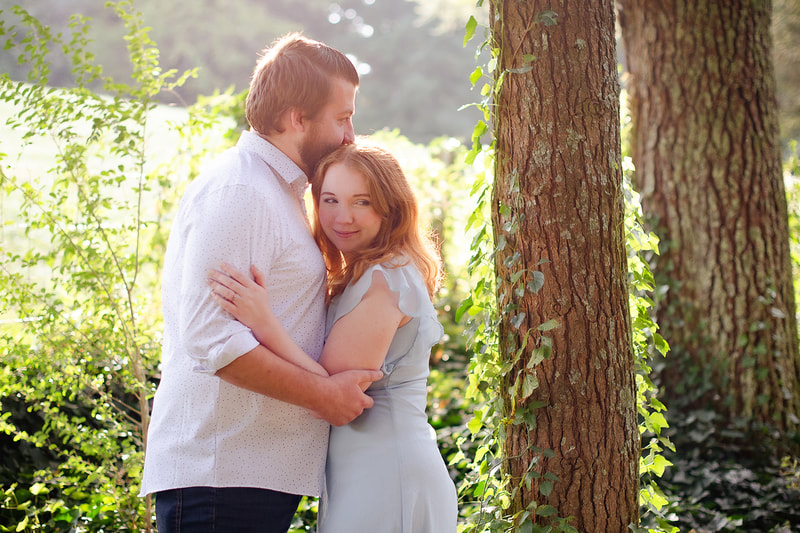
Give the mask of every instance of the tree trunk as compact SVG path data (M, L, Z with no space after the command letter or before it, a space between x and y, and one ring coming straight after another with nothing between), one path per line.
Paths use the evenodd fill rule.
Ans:
M613 0L515 1L491 2L492 35L500 52L497 73L504 78L496 102L496 179L492 214L497 245L498 301L503 315L500 327L500 353L514 365L503 391L509 424L506 429L506 464L514 492L512 512L552 505L561 517L574 516L573 526L583 532L626 531L629 524L638 522L638 468L640 444L635 403L635 379L628 300L626 255L624 245L619 103ZM545 325L555 318L559 325L554 330ZM538 290L539 271L544 275L544 285ZM557 15L557 25L548 24Z
M666 289L658 294L657 321L672 350L661 380L670 411L711 405L718 413L776 425L782 429L798 428L800 366L788 236L787 209L780 155L770 31L771 5L769 1L731 0L621 0L620 18L625 46L633 127L633 157L645 215L662 241L662 254L654 259L653 271Z

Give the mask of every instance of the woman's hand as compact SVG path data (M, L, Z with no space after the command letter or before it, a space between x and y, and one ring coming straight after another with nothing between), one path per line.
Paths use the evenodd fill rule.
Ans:
M210 270L208 281L215 301L225 310L230 313L239 321L254 331L269 325L275 316L271 309L263 273L256 266L251 266L252 279L234 267L226 263L222 263L219 270Z
M257 267L251 266L252 279L229 264L223 263L220 268L209 271L208 283L211 287L213 297L223 309L231 313L233 317L249 328L259 343L279 357L310 372L328 377L328 372L315 360L304 352L290 336L271 309L264 275Z

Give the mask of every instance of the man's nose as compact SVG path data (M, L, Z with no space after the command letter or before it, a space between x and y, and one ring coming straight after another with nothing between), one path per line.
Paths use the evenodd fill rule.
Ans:
M355 139L354 130L353 126L352 121L348 121L348 124L344 135L343 144L349 144L353 143Z

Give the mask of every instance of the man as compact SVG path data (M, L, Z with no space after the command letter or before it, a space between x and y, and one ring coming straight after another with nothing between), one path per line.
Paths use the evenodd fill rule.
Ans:
M302 495L319 496L326 454L329 424L344 425L373 404L361 389L381 376L381 372L357 371L322 377L284 360L260 345L249 330L216 305L206 282L208 270L226 262L246 271L252 264L264 271L273 308L287 330L307 353L319 358L324 340L325 265L308 228L303 196L317 161L337 147L354 139L352 120L358 76L351 62L337 50L294 33L275 42L259 61L252 79L245 112L251 129L244 132L235 147L225 152L188 187L174 222L165 260L162 288L165 327L161 381L156 393L148 439L141 495L156 493L156 512L159 532L286 532Z

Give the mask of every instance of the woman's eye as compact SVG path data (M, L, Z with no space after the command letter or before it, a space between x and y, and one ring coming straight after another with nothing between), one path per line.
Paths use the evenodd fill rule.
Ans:
M333 198L325 198L324 200L323 198L323 203L328 204L335 204L336 202L337 201Z

